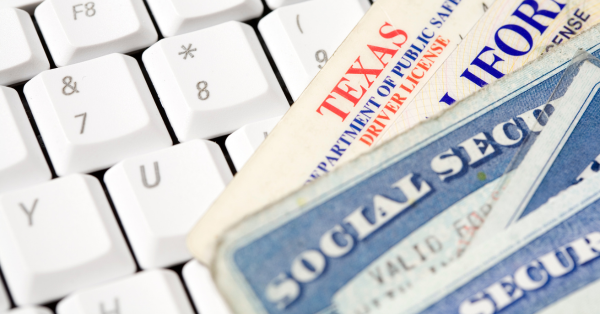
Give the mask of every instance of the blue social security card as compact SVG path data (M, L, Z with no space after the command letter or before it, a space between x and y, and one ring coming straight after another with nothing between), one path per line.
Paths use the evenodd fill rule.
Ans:
M566 70L556 92L560 97L551 101L547 106L551 106L553 113L534 143L526 153L518 168L507 174L509 183L494 207L481 231L487 231L488 224L497 224L498 219L520 211L522 216L527 216L517 208L529 193L546 196L544 202L575 183L591 178L596 173L586 172L587 156L594 158L597 154L593 148L599 148L590 137L599 127L598 122L600 78L600 63L595 57L583 53ZM467 302L461 305L458 310L444 305L439 313L496 313L500 311L510 313L529 313L529 309L519 308L514 312L505 309L508 301L496 295L497 291L491 288L490 300L473 302ZM423 309L423 304L429 304L426 299L414 307L405 307L404 304L413 304L407 298L411 299L410 294L403 296L390 288L385 299L372 299L383 305L368 312L371 313L403 313L403 311L396 312L397 309L406 308L412 313L417 308ZM500 255L499 251L495 251L496 243L492 234L483 235L478 231L477 239L470 249L475 250L462 258L473 259L473 254L489 256L485 253L492 249L494 255ZM438 283L446 277L458 274L463 278L471 275L453 271L445 270L433 280ZM549 179L554 185L535 184L535 183ZM539 226L529 226L530 230L544 229L543 223ZM435 289L428 287L429 283L425 283L426 289L433 289L425 294L431 296ZM554 168L558 165L562 166L560 171L547 171ZM531 221L542 221L537 213ZM511 237L517 243L523 241L518 237ZM551 269L548 269L549 274L558 274ZM550 267L555 264L546 263L544 266ZM500 217L496 213L508 213ZM414 289L423 292L421 286ZM518 153L513 159L521 158ZM560 190L556 189L555 185L561 186ZM465 264L462 259L457 263ZM547 213L541 215L552 216ZM533 312L541 309L537 307ZM541 259L546 261L546 256ZM539 287L544 285L540 282ZM502 287L507 285L502 283Z
M518 212L517 201L529 192L534 192L538 195L545 195L544 203L551 197L572 184L576 175L559 185L559 178L545 178L561 189L549 189L544 185L535 185L536 175L532 175L532 171L547 168L556 160L562 160L557 174L568 178L567 169L578 169L576 165L580 158L586 158L580 149L565 147L560 159L553 159L544 157L556 155L568 137L576 126L576 130L570 138L571 143L577 138L581 138L580 143L589 142L589 136L583 136L595 130L588 122L578 126L579 121L595 121L595 117L587 115L583 120L579 119L583 112L593 112L597 106L588 106L592 97L588 96L598 88L595 75L600 76L600 61L587 53L577 52L580 56L572 60L568 68L562 72L561 80L555 88L550 102L538 107L533 116L537 119L526 123L530 131L527 135L513 127L518 122L513 119L493 129L492 136L498 143L498 132L505 132L512 127L516 135L504 143L519 146L519 151L512 156L512 160L503 176L487 187L460 201L457 206L474 208L481 206L482 197L472 197L478 194L488 193L488 199L484 203L489 213L484 224L476 225L477 233L469 247L485 241L505 228L503 222L509 214ZM411 242L403 241L381 256L348 284L337 292L333 299L339 313L371 312L387 307L387 302L395 300L389 296L399 287L406 291L408 286L413 286L425 278L423 272L435 275L440 268L431 262L422 273L411 271L412 276L398 276L401 269L410 264L399 262L403 252L409 251ZM442 226L454 209L451 207L408 236L424 238ZM435 250L442 250L429 238L425 238L428 246ZM444 267L454 260L452 255L447 255L442 261ZM471 222L480 220L477 216L471 215L465 220ZM455 220L454 225L459 228L463 222ZM520 116L519 119L532 118L532 116ZM358 299L363 305L356 305ZM454 247L447 253L452 254ZM382 280L387 277L393 280ZM461 256L459 251L455 256ZM597 156L597 151L592 157ZM594 151L588 147L588 151Z
M554 49L544 57L467 99L443 115L427 122L387 143L242 222L223 236L212 271L217 284L234 310L241 313L313 313L350 312L378 307L371 300L384 300L390 283L401 293L408 293L413 286L453 264L470 242L476 229L482 225L492 208L487 202L493 189L509 167L516 167L513 158L517 152L527 148L536 141L524 141L525 138L536 138L540 130L540 121L546 121L553 112L545 105L551 95L559 99L561 93L552 94L570 60L578 48L583 47L594 54L599 53L600 33L595 28Z
M457 262L439 274L435 281L430 281L413 290L404 297L403 302L394 302L395 307L389 306L374 313L389 314L412 313L441 314L451 313L468 314L517 313L521 314L538 313L548 314L581 313L597 313L600 302L598 295L600 291L600 176L592 176L562 192L545 204L487 242L487 245L471 249Z

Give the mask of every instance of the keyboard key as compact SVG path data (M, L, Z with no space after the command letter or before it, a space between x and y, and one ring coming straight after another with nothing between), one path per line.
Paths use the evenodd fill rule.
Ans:
M52 162L59 176L77 172L90 172L110 167L123 159L170 146L172 142L148 88L138 64L134 58L119 54L114 54L70 66L43 72L25 85L24 91Z
M21 82L29 79L41 72L50 68L49 62L47 58L40 40L36 31L30 15L26 12L21 10L8 8L0 9L0 39L4 43L0 45L0 85L9 85Z
M182 142L197 138L207 139L230 133L246 124L281 115L286 112L289 106L263 51L254 30L248 25L233 21L202 30L161 40L143 53L143 61L160 98L163 106L178 138Z
M186 261L192 258L186 247L186 236L208 207L224 189L232 175L222 152L217 144L203 140L194 140L142 156L131 158L121 162L107 171L104 178L105 182L138 262L143 269L165 267Z
M75 290L118 278L134 272L136 267L114 217L101 185L97 179L91 176L75 174L22 190L7 193L0 196L0 263L13 298L17 305L24 305L44 303L57 299Z
M214 314L228 314L232 313L221 296L212 279L208 269L195 260L192 260L185 265L182 272L184 281L187 287L193 301L199 313Z
M15 189L19 189L51 179L51 173L42 152L27 116L18 94L15 90L7 87L0 87L0 149L2 152L0 155L0 193Z
M53 314L52 311L44 307L39 307L29 306L31 307L26 307L16 308L7 312L4 313L6 314Z
M156 314L194 314L178 275L171 270L157 269L139 273L120 280L90 289L72 294L58 303L57 314L127 314L131 313ZM204 314L212 314L207 312Z
M46 0L34 11L37 21L54 61L57 66L63 66L88 60L112 53L126 53L138 50L146 47L157 41L158 36L142 0L90 0L80 1Z
M263 6L261 0L198 0L194 1L184 0L148 0L148 3L163 36L169 37L194 31L226 22L231 20L242 21L259 17L263 11Z
M31 14L33 14L33 13L35 9L43 0L4 0L0 1L0 8L16 8L24 10Z
M267 5L270 9L274 10L283 6L286 6L306 1L308 0L266 0ZM318 1L320 0L316 0Z
M236 168L239 171L268 135L273 129L282 117L281 116L245 125L227 137L225 145Z
M370 7L368 0L320 0L316 1L310 1L277 9L266 16L259 22L258 28L278 68L293 99L296 100L324 65Z

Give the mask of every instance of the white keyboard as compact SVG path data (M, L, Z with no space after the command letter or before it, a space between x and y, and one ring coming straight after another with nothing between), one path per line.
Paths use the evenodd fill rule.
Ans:
M211 279L210 271L192 259L184 244L187 233L277 124L292 103L324 65L371 4L369 0L50 0L0 0L0 43L0 63L0 273L0 314L123 314L132 313L231 314Z

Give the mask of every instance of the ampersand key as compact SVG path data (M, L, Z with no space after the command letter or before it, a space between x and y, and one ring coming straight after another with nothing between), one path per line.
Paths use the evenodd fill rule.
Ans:
M65 76L62 81L65 85L62 90L62 92L63 94L68 96L73 94L75 93L79 93L79 91L77 89L77 82L73 82L73 81L72 77L68 76ZM67 93L67 88L71 90L68 92ZM73 85L70 84L73 83Z

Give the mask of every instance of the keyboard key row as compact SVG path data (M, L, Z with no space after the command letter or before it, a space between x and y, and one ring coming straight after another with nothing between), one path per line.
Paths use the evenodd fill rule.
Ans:
M230 20L236 20L240 21L254 18L260 16L263 10L262 4L260 0L229 0L227 1L199 0L192 2L185 0L148 0L148 3L165 37L176 35L181 33L174 34L170 34L169 31L179 30L190 25L199 25L201 26L190 31L201 29L203 25L211 26ZM33 13L34 9L44 0L1 0L0 7L18 8ZM302 2L308 0L266 0L267 4L271 9L275 9L284 6ZM203 22L202 19L210 20L212 22Z
M43 72L25 85L24 91L55 170L61 176L79 172L87 173L107 168L124 159L170 146L171 140L137 63L133 58L117 53L77 64ZM236 22L230 22L204 30L164 40L149 49L143 57L170 121L180 141L185 141L197 138L211 138L234 131L243 125L282 115L289 107L254 33L249 26ZM14 184L16 188L48 179L49 173L16 93L12 91L13 114L2 115L2 119L15 120L3 124L2 138L13 151L12 155L4 155L1 161L3 171L18 171L24 184ZM244 84L231 85L230 72L244 78ZM218 42L219 46L206 49L200 44L206 40ZM191 42L182 55L177 46L181 42ZM29 161L17 168L16 161L7 158ZM230 57L222 61L209 62L223 56ZM28 171L34 178L24 175ZM0 180L0 191L4 190Z
M25 91L44 138L57 173L61 175L77 172L89 172L109 167L122 159L171 145L166 130L161 122L136 62L121 55L114 55L43 73L27 84ZM163 40L145 52L143 59L179 140L184 141L196 138L210 138L231 132L243 125L282 114L288 107L254 32L249 26L234 21L204 30ZM290 34L299 30L307 33L296 37L292 45L299 49L308 45L311 37L315 38L319 28L314 23L306 25L302 31L299 22L290 24L292 17L308 16L311 21L328 20L316 15L333 10L317 10L312 1L275 10L261 22L260 27L269 44L287 41L268 36L271 29L286 29ZM235 165L239 169L262 141L251 140L252 145L234 144L236 135L229 140ZM353 10L355 19L359 19L367 5L359 0L351 0L346 7L336 2L349 0L320 0L319 5L334 5ZM299 75L286 75L285 61L278 57L278 49L273 47L273 54L290 86L290 77L300 82ZM316 72L307 75L298 88L289 88L296 96ZM245 84L231 85L229 72L244 78ZM314 61L305 59L295 59L296 65L303 63L316 69ZM219 43L207 48L204 42ZM326 59L328 52L324 50L322 57ZM112 62L123 58L126 62ZM22 11L6 10L13 13Z
M40 304L54 300L74 291L124 276L135 272L135 264L117 224L101 185L97 179L88 175L74 174L21 190L5 193L0 196L0 262L13 298L18 305ZM225 187L232 177L224 156L217 144L203 140L195 140L152 153L125 160L107 171L104 179L139 265L145 269L169 266L187 261L191 258L185 246L185 237L194 224ZM0 294L0 310L8 305L7 299Z
M129 313L162 314L166 313L179 314L190 314L194 313L186 295L183 285L177 274L171 270L154 269L123 277L114 281L79 290L69 295L58 303L56 310L56 314L122 314ZM222 298L213 282L208 269L193 259L185 265L182 272L183 278L196 308L203 314L232 314ZM7 314L53 314L49 309L37 306L24 306L4 312L10 305L5 294L0 294L5 303L0 303L0 312ZM0 293L4 293L2 286L0 284Z
M156 42L158 36L142 0L97 0L73 4L58 0L46 0L35 9L35 16L56 66L63 66L88 60L112 53L127 53L147 47ZM272 4L276 7L288 5L271 13L260 21L259 29L294 99L298 96L327 61L345 37L370 6L369 0L321 0L289 5L298 1L287 3ZM152 0L148 2L152 9L158 24L165 36L172 36L190 32L232 20L244 20L259 17L264 9L260 0L240 0L235 2L217 1L192 2L181 0ZM38 73L49 68L49 63L28 13L14 9L0 9L0 38L14 44L0 48L0 85L10 85L29 79ZM8 6L29 8L37 3L29 0L20 3L10 0ZM205 44L212 38L205 35L197 37L205 51L212 47ZM252 49L262 50L257 40L248 39ZM199 48L190 46L183 49L184 57L191 56L186 50L195 51ZM225 59L226 55L216 55L217 59ZM184 46L177 42L176 47Z
M37 6L41 1L21 0L3 0L0 11L0 37L5 42L11 42L11 45L3 45L0 49L0 84L9 85L29 79L38 73L50 67L30 16L25 12L7 7L30 9L36 6L35 16L56 66L63 66L88 60L112 53L127 53L147 47L157 41L158 35L142 0L96 0L78 3L71 3L59 0L47 0ZM231 20L244 20L259 17L264 9L260 0L244 0L235 2L217 1L192 2L180 0L160 0L148 2L154 11L156 20L165 36L172 36L212 26Z
M172 142L152 97L136 59L120 54L112 54L85 62L46 71L36 76L25 85L24 92L55 170L59 176L75 173L87 173L107 168L124 159L170 146ZM143 53L143 60L171 124L179 141L212 138L229 133L246 124L282 115L288 110L289 106L252 28L239 22L229 22L211 28L162 40ZM231 81L232 74L244 80L240 82ZM211 47L204 46L203 42L214 42Z
M134 275L130 275L112 282L81 290L71 294L59 302L56 309L58 314L106 314L129 313L162 314L166 313L181 314L190 314L194 313L188 300L181 282L176 273L170 270L159 269L140 272ZM231 313L215 287L207 269L196 261L189 261L183 269L183 276L193 301L200 313L213 314L227 314ZM33 306L25 306L1 313L12 314L53 314L48 308ZM8 309L8 304L2 309Z

